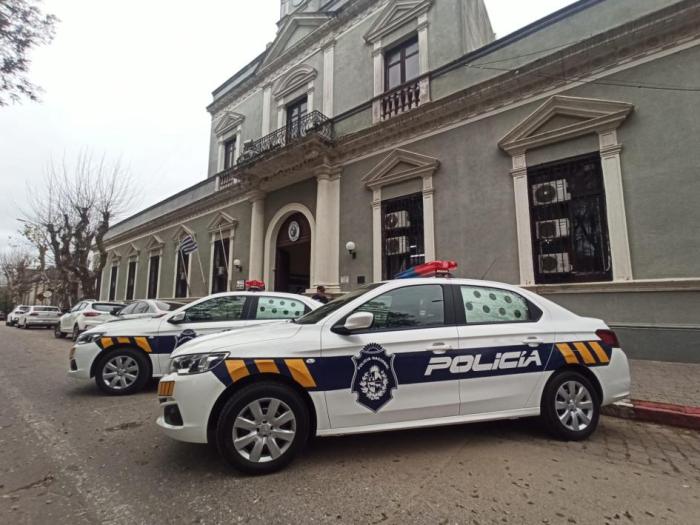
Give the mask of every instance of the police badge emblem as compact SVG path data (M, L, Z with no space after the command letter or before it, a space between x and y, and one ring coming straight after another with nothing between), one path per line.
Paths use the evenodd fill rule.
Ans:
M176 340L174 349L178 348L178 347L187 342L197 337L198 334L193 330L187 329L181 332L177 337L176 335Z
M383 347L374 343L365 346L357 356L351 357L355 368L351 385L351 392L356 393L358 403L376 413L394 397L392 391L399 386L394 368L394 355L388 355Z

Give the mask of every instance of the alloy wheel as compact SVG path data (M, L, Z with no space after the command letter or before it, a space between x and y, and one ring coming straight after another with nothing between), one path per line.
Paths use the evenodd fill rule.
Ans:
M139 372L139 365L135 359L127 355L119 355L107 360L103 368L102 377L103 382L111 389L116 390L123 390L128 388L134 384L138 378Z
M233 444L237 452L246 460L256 463L263 463L273 461L283 455L292 444L296 435L297 425L296 418L291 408L284 402L275 398L261 398L253 401L244 407L238 414L233 425Z
M570 430L578 432L585 430L591 423L594 411L594 405L592 396L587 387L575 380L563 382L557 391L555 398L555 411L562 425Z

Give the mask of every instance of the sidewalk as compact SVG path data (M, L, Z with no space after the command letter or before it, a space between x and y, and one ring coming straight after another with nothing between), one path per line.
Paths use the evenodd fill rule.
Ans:
M604 413L612 416L649 421L670 425L692 428L700 430L700 364L673 363L641 360L630 360L632 384L630 400L604 408Z

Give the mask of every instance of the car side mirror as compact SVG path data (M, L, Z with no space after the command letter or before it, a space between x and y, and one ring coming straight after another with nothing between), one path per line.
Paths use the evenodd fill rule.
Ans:
M168 320L169 323L174 324L182 323L185 319L186 315L186 312L180 312L170 317Z
M121 311L124 308L122 307L116 307L112 309L111 314L115 316L119 316Z
M342 335L349 335L354 332L369 329L374 324L374 314L370 312L357 312L346 318L344 325L340 326L334 327L333 331Z

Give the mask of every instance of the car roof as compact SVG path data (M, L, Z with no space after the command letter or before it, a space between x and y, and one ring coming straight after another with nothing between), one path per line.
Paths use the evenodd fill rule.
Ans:
M493 287L507 289L515 291L520 291L524 289L516 285L499 282L476 279L441 277L417 277L415 278L397 279L382 281L382 284L394 284L398 286L410 284L444 284L463 285L487 287Z

